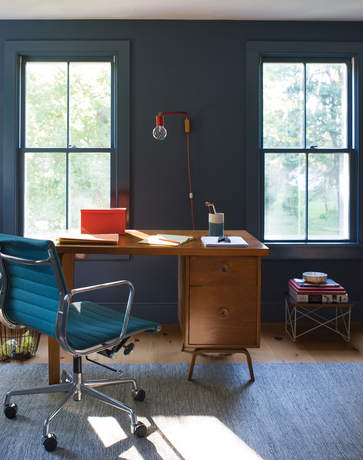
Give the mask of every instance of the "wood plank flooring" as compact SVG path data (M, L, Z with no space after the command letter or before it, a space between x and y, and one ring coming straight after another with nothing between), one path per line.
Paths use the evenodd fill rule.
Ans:
M351 323L351 339L349 344L339 335L325 328L320 328L297 339L294 343L285 330L284 324L261 324L260 349L249 349L253 363L286 363L309 362L363 362L363 323ZM94 360L108 364L117 363L176 363L191 362L191 353L181 352L182 340L179 324L164 324L161 332L157 334L149 334L143 333L133 337L130 341L135 343L135 350L129 355L125 357L121 349L116 358L112 360L97 354L89 356ZM207 354L197 357L197 363L246 363L246 358L244 354L222 355L213 355ZM38 350L35 356L31 358L28 362L41 363L47 363L47 338L42 335ZM68 363L72 361L72 356L61 351L61 363Z

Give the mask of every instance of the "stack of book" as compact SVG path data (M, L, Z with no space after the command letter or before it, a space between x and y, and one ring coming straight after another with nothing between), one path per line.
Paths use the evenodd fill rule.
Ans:
M288 281L289 294L294 298L296 302L307 303L348 303L348 294L342 286L331 279L328 279L324 282L319 284L309 283L302 279L293 278Z

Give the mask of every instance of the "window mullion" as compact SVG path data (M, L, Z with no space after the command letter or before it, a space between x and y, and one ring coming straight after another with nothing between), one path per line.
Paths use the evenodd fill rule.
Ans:
M67 104L66 127L67 132L66 135L67 148L66 155L66 220L66 229L69 229L69 202L70 198L69 193L69 189L70 185L69 180L69 152L68 148L70 148L70 125L69 121L70 117L70 63L68 60L67 65Z
M308 231L309 213L309 200L308 202L309 195L308 190L309 192L309 157L307 151L305 154L305 240L307 241L309 237ZM303 98L304 120L304 147L306 150L307 146L306 140L307 134L306 136L307 130L307 116L306 103L307 99L306 92L307 85L306 76L306 63L303 64L304 68L303 93Z
M309 217L309 200L308 202L309 194L308 192L309 188L309 155L306 151L305 156L305 240L308 241L309 237L308 227Z

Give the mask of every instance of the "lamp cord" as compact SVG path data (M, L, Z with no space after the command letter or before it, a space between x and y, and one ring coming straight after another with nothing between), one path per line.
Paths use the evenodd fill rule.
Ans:
M194 231L195 229L194 215L193 202L193 196L191 178L190 159L189 137L189 132L187 132L187 158L188 168L189 188L189 194L191 206L191 211L192 225Z

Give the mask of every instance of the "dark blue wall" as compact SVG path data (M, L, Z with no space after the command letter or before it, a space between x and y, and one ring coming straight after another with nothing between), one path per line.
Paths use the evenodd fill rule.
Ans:
M190 146L196 229L207 228L206 200L214 202L219 210L225 212L225 229L245 229L245 203L256 190L245 190L245 160L248 153L245 148L245 91L245 41L259 40L306 41L363 41L362 22L316 22L172 21L94 20L88 21L0 21L0 88L3 88L3 44L5 40L42 40L79 39L106 40L125 39L131 41L131 192L130 227L141 229L191 229L188 190L186 137L183 131L183 117L171 116L167 118L168 137L162 142L155 141L151 134L158 111L188 111L191 122ZM177 259L165 257L133 257L128 261L98 262L78 262L76 268L76 285L126 277L133 281L136 287L135 312L163 322L177 322ZM264 259L262 266L262 321L279 322L284 320L282 295L287 279L296 276L307 270L325 271L333 278L341 282L358 303L353 319L362 320L363 316L359 314L359 303L362 299L360 284L362 260L311 260L299 257L295 260ZM2 139L2 118L6 111L0 94L0 135ZM0 145L2 155L12 155L14 152L3 152Z

